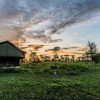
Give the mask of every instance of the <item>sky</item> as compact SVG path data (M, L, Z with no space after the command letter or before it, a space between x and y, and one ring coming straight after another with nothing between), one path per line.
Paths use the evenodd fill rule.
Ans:
M74 52L79 51L83 51L79 49L84 49L84 48L88 41L95 42L97 45L98 50L100 50L100 38L99 40L100 34L100 0L0 0L0 41L3 41L8 40L12 42L22 48L27 49L31 48L31 50L36 50L40 49L41 51L47 49L52 48L56 46L60 46L61 48L65 48L70 51L74 49Z

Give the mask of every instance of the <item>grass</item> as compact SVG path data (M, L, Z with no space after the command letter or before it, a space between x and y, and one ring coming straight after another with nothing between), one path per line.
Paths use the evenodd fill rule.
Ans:
M47 70L51 71L50 65L51 67L52 63L44 63L40 64L36 64L20 65L22 66L20 70L15 73L11 72L4 72L0 73L0 100L100 100L100 64L83 63L79 63L71 64L66 65L62 63L59 64L58 70L62 72L55 77L51 75L53 74L46 71L46 74L44 70L49 69ZM80 74L67 74L63 72L67 70L68 71L74 70L71 72L76 72ZM62 68L60 67L63 66Z

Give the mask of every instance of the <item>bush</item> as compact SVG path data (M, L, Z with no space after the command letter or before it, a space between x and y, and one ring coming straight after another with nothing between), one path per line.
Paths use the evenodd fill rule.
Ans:
M96 63L100 63L100 53L96 54L93 58L93 61Z
M71 75L77 75L83 72L89 71L89 68L85 66L76 64L70 64L68 65L64 65L59 67L59 71L60 69L64 74Z
M71 64L67 65L62 65L58 67L55 68L57 69L51 69L53 68L48 69L44 69L43 72L45 74L53 74L54 72L55 71L56 71L58 75L77 75L81 73L89 71L89 67L85 65L74 64Z

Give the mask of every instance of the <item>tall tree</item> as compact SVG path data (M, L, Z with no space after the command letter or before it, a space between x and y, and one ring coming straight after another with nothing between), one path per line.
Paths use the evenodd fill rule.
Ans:
M55 66L57 66L57 64L58 52L60 49L60 47L55 47L52 49L54 52L54 56Z
M87 50L86 55L87 55L91 58L92 62L95 55L96 55L96 51L97 51L95 42L92 42L88 41L88 52Z
M73 63L75 60L75 55L71 55L71 59Z

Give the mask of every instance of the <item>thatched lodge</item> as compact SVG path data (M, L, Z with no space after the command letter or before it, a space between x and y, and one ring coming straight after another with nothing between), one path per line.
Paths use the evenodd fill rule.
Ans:
M5 42L0 42L0 67L14 67L19 66L20 62L20 60L24 58L25 56L25 52L20 49L16 46L10 42L8 41L3 41Z

